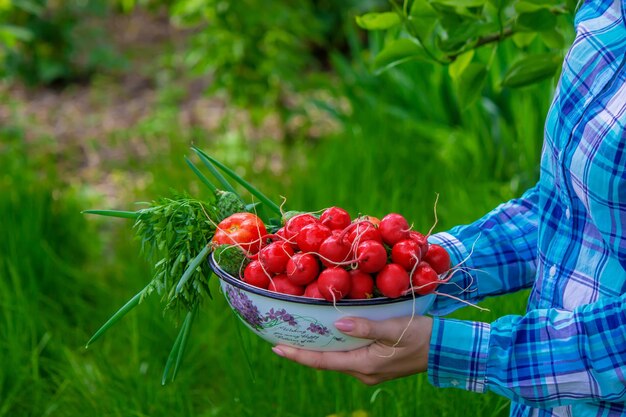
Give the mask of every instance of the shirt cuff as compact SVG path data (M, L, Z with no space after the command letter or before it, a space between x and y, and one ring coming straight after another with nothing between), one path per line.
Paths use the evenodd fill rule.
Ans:
M481 393L486 392L486 374L490 333L490 324L484 323L434 317L428 360L428 378L430 383L437 387L454 387Z

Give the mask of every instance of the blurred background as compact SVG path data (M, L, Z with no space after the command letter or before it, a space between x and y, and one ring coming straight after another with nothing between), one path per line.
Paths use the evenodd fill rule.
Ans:
M194 144L230 166L278 202L284 195L287 208L313 211L336 204L352 212L381 216L392 211L404 214L417 230L427 232L434 223L433 204L439 194L435 232L475 220L501 202L517 196L537 181L544 120L555 84L556 73L548 71L532 83L502 83L514 63L529 53L561 56L572 36L572 15L535 1L439 0L434 10L447 16L438 29L478 23L484 12L537 14L533 20L495 28L497 42L472 47L437 44L452 59L411 59L388 46L407 34L386 24L355 22L363 13L398 11L420 19L435 19L415 2L304 0L205 0L0 0L0 263L0 416L416 416L508 415L508 401L491 394L480 395L453 389L433 389L424 375L367 387L347 376L301 368L273 355L269 345L247 331L226 305L218 290L203 306L177 380L162 387L161 373L180 324L164 316L158 299L150 297L87 350L84 343L103 322L151 279L151 265L142 258L129 220L86 217L80 211L95 208L135 210L137 203L184 190L200 199L208 193L184 162ZM484 321L524 311L527 292L481 303L489 313L466 307L452 316ZM454 35L466 40L476 34L468 31ZM444 40L454 39L449 29Z

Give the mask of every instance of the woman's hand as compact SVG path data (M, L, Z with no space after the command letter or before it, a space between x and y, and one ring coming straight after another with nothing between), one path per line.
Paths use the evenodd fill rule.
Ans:
M417 316L412 318L408 317L378 321L355 318L346 318L338 320L335 324L336 328L347 335L374 340L374 343L362 348L346 352L320 352L298 349L283 345L277 345L272 349L275 353L301 364L318 369L333 370L352 375L368 385L374 385L385 381L426 371L427 367L429 345L432 329L432 318L424 316Z

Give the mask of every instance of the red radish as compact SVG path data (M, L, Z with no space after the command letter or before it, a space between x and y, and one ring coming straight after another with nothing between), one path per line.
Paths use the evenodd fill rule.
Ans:
M442 274L450 269L450 257L448 253L442 246L435 244L430 244L428 250L423 259L430 264L435 271L438 275Z
M286 240L285 228L284 227L280 227L274 234L280 238L276 240Z
M357 244L368 240L375 240L381 243L383 242L383 240L379 230L369 222L362 222L353 226L351 231L349 232L348 239L351 242L357 242Z
M429 244L426 237L423 234L416 231L410 231L409 235L411 239L415 240L419 245L421 250L421 254L420 257L423 257L426 253L428 249Z
M319 220L314 216L305 212L304 214L299 214L291 218L286 222L284 227L285 231L285 237L289 240L293 240L294 236L298 234L303 227L309 224L314 223L319 223Z
M322 262L325 266L336 266L339 264L350 260L351 245L339 234L333 234L325 239L319 247L319 255Z
M347 298L354 299L368 299L373 297L374 287L374 280L371 275L363 272L357 269L349 271L351 282L351 288L348 294Z
M285 274L279 274L272 278L268 287L268 290L289 295L302 296L305 290L304 286L296 285L289 280Z
M428 294L434 291L438 285L439 277L435 270L426 262L420 262L415 269L411 277L413 288L414 286L414 292L420 295Z
M259 251L259 260L266 270L270 273L277 274L285 272L285 268L288 261L294 254L294 250L290 244L284 241L277 241L271 243Z
M385 265L387 261L387 254L385 248L382 243L374 240L370 240L359 243L356 251L358 268L362 271L368 273L374 273L380 271Z
M319 299L324 299L324 298L320 292L318 286L317 281L313 281L306 286L304 294L305 297Z
M321 243L331 235L331 232L329 228L319 223L311 223L303 227L295 236L295 240L299 249L303 252L311 252L318 253Z
M398 242L392 247L391 254L392 262L401 265L405 270L409 271L420 261L421 251L419 244L414 239L405 239Z
M320 217L320 222L324 225L328 227L332 230L340 230L346 227L351 224L351 219L349 213L345 210L341 208L337 207L330 207L323 212Z
M262 264L257 260L253 260L248 264L244 270L243 275L243 281L249 284L260 288L267 289L269 285L270 281L270 275L264 270Z
M408 238L410 229L408 222L401 214L391 213L383 217L379 226L379 229L383 239L383 242L391 246L401 240Z
M391 298L397 298L405 294L410 286L409 275L407 271L401 266L395 263L391 263L386 265L377 275L376 280L376 286L384 296Z
M274 241L281 241L289 243L292 247L294 249L298 248L297 247L297 246L294 239L289 240L286 235L286 232L284 227L282 227L275 232L275 236Z
M314 255L298 252L293 255L286 265L286 274L289 280L296 285L306 285L313 281L318 276L319 270L319 263Z
M333 267L325 269L321 272L317 280L319 290L323 297L328 301L337 301L345 297L349 294L351 287L351 283L350 274L344 269L337 267Z

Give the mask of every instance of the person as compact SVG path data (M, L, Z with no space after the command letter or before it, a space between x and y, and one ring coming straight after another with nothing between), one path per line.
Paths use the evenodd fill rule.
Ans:
M475 222L433 235L430 239L448 249L454 264L465 260L472 277L459 275L459 286L471 288L462 294L465 300L475 302L484 298L531 287L526 314L505 316L490 323L455 320L442 316L463 305L446 297L438 297L430 316L379 321L344 317L334 325L348 335L372 339L376 342L367 347L348 352L314 352L281 345L272 348L278 355L314 368L340 371L371 384L427 371L430 383L438 387L454 387L477 392L491 391L511 399L511 416L626 416L626 13L626 0L588 0L578 8L575 18L576 36L565 58L560 77L546 120L538 183L520 197L502 204Z

